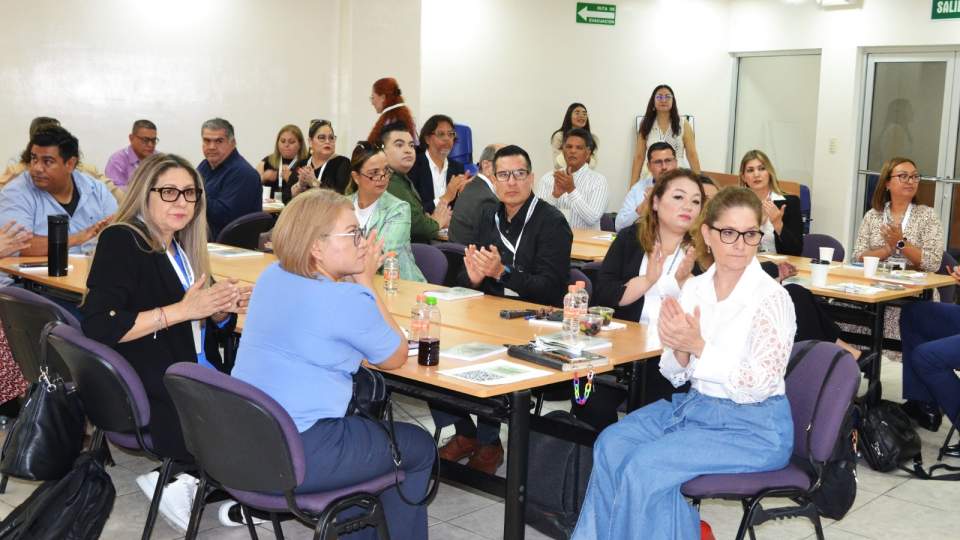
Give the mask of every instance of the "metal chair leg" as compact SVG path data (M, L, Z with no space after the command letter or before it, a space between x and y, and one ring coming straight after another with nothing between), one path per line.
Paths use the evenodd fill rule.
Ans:
M950 441L952 440L953 436L956 431L956 426L952 425L950 429L946 438L941 446L938 451L937 461L942 461L944 454L950 445Z
M0 494L6 493L6 489L8 481L8 476L5 474L1 475L0 476Z
M198 533L200 519L203 511L208 481L206 475L201 473L199 482L191 511L189 525L184 540L196 540Z
M276 540L284 540L284 535L278 515L275 513L271 513L270 517Z
M142 540L149 540L153 531L158 513L159 504L165 487L170 478L173 460L168 458L163 460L158 479L149 508L147 517L142 535Z
M249 533L252 540L258 540L258 535L255 527L253 521L251 510L246 506L241 504L240 507L241 512L241 516L243 517Z

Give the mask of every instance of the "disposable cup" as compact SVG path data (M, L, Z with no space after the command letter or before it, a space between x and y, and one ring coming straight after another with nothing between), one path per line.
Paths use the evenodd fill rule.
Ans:
M879 263L879 257L873 256L863 256L863 262L864 276L868 278L872 278L876 276L877 271Z
M832 261L834 253L834 247L819 247L819 259L827 261Z
M830 264L830 260L814 260L811 265L811 282L814 287L824 287L827 283L827 277L829 272Z

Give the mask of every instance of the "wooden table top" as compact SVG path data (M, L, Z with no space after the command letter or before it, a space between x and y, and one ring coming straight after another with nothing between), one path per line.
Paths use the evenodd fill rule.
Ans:
M609 248L615 237L615 233L596 229L572 229L573 235L573 242L588 245L595 245Z
M571 247L571 260L598 262L604 259L609 248L609 245L601 245L590 243L583 243L574 241Z
M844 292L810 285L809 289L819 296L841 299L866 303L877 303L916 296L926 290L950 285L956 283L954 279L949 276L931 273L925 273L924 278L913 283L896 282L904 286L904 290L888 290L872 295L867 295ZM839 262L832 262L828 277L828 284L851 283L862 285L873 285L879 282L883 282L884 276L872 278L865 278L862 267L855 267ZM811 259L797 256L770 255L760 254L757 258L762 261L781 262L789 262L798 269L798 277L809 281L810 273Z

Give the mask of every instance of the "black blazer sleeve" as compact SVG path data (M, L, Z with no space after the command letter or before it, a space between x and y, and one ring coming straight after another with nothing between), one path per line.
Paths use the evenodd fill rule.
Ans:
M143 278L142 251L133 231L120 225L107 228L99 235L96 254L92 261L87 280L88 291L81 307L83 316L82 327L85 334L92 339L113 346L133 327L139 312L136 308L134 299L137 295L137 289Z
M775 235L775 245L778 253L781 254L798 256L802 254L802 249L803 229L799 198L792 195L785 195L786 202L783 220L784 225L780 234Z
M418 150L416 154L414 165L408 173L408 176L417 192L420 196L424 210L428 214L432 213L435 207L433 203L434 195L433 183L427 156L425 151Z
M627 284L633 277L637 277L645 254L637 239L637 225L631 225L618 233L603 261L593 286L593 297L590 304L614 308L616 318L635 321L639 320L644 302L644 296L631 304L620 307L620 302Z

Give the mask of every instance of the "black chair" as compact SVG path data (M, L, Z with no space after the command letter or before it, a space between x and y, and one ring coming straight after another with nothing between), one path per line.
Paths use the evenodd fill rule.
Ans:
M164 381L178 412L186 446L200 466L200 480L186 537L190 540L196 537L205 498L211 479L224 488L241 506L252 539L257 539L249 508L255 508L269 513L277 539L283 538L277 513L291 513L296 519L315 528L314 540L326 539L333 535L342 536L369 526L376 527L380 536L388 539L389 535L382 506L377 494L394 485L396 479L393 471L365 482L330 492L299 494L293 492L305 480L306 464L301 437L292 419L278 403L260 390L244 382L195 363L181 362L167 369ZM349 508L361 508L360 514L342 521L337 515ZM399 470L399 480L405 475Z
M845 257L845 251L843 245L837 240L831 236L823 234L818 234L806 234L803 238L802 256L813 259L819 259L819 247L830 247L834 249L832 260L842 262Z
M86 337L77 329L64 325L60 325L53 329L48 337L48 345L57 352L69 369L87 417L96 430L92 438L91 450L97 450L103 446L105 438L126 451L139 452L162 462L158 480L149 509L142 535L142 540L148 540L152 534L164 488L172 474L191 469L190 465L159 456L153 450L153 442L148 429L151 411L145 389L137 373L123 357L112 348Z
M274 216L265 212L255 212L241 216L228 224L223 228L216 239L217 243L253 250L257 249L259 245L260 235L271 230L276 222Z
M950 303L954 303L956 299L956 290L957 286L955 284L941 287L937 289L941 302ZM945 251L942 258L941 266L937 273L942 274L948 274L948 267L953 268L957 266L957 261L950 253Z
M615 220L617 214L614 212L610 212L602 214L600 224L600 229L603 231L612 232L616 232Z
M74 328L80 329L80 323L70 312L44 296L16 287L0 287L0 320L15 360L19 365L25 379L30 382L36 382L40 376L39 360L41 335L44 327L51 321L63 322ZM57 354L49 354L47 360L49 367L63 378L69 380L69 371Z
M454 284L457 276L464 267L464 257L466 246L462 244L450 242L439 242L431 245L443 252L447 260L447 273L442 285L450 286Z
M573 285L578 281L582 281L585 283L585 287L588 294L592 297L592 283L590 279L584 272L577 268L570 268L569 273L568 284Z

